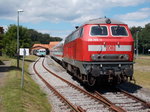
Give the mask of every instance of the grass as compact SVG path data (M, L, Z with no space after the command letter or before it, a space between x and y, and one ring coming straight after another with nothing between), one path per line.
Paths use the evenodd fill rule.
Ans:
M138 85L140 85L145 88L149 88L150 90L150 72L147 72L135 71L135 75L134 73L136 81Z
M6 56L4 57L5 56L0 56L0 60L2 61L6 61L10 60L10 58Z
M18 70L16 67L16 59L10 59L11 63L11 66L8 74L6 77L5 85L2 87L0 87L0 97L2 97L2 105L3 109L2 112L49 112L51 111L51 107L49 103L48 102L46 94L41 91L39 87L31 78L29 73L28 72L28 68L29 64L35 60L37 58L34 56L30 56L26 58L25 59L25 66L24 87L22 90L20 85L21 81L21 68ZM21 62L23 61L20 61L20 68L21 66ZM1 108L0 110L1 112Z
M150 58L149 60L147 59L137 59L136 62L137 63L142 66L150 66Z
M10 60L11 62L11 66L5 79L5 85L1 87L0 88L0 112L49 112L51 111L51 107L47 100L47 98L46 94L41 91L39 87L31 78L29 73L28 72L28 67L30 63L34 61L37 57L33 56L29 56L25 58L25 78L24 87L22 90L20 86L21 80L21 68L19 69L16 68L16 59L13 59L5 57L0 57L0 60L6 61ZM141 87L149 88L150 90L150 56L145 56L147 57L142 56L141 58L141 56L135 60L136 64L135 65L135 70L134 74L137 84L143 86ZM20 60L20 67L22 66ZM1 103L2 101L2 105Z
M140 57L136 59L135 62L136 62L134 66L135 66L135 70L134 74L137 84L140 85L145 88L149 88L150 90L150 56L138 56Z
M0 65L3 65L4 64L3 61L7 61L11 58L5 56L4 58L4 56L0 56Z

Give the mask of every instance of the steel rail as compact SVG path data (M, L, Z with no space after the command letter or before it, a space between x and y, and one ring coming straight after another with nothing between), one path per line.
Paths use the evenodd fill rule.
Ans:
M49 89L53 91L56 95L62 99L64 100L62 101L65 101L68 106L72 108L70 109L72 109L76 112L86 112L84 111L79 107L78 106L76 107L72 104L70 103L72 102L70 102L64 97L51 85L38 73L35 67L36 63L38 62L40 58L34 63L33 68L35 72L38 76L46 85Z
M106 101L110 103L112 108L115 108L117 106L105 97L100 94L99 92L95 91L95 93L94 93L97 97L102 98L102 100ZM127 112L121 107L119 107L122 111Z
M44 62L45 58L44 57L42 64L43 67L50 73L56 77L67 83L71 86L77 89L86 94L92 98L95 98L96 99L107 106L108 107L114 111L119 112L127 112L125 110L115 105L109 101L108 102L105 98L98 96L96 96L88 92L76 85L71 83L71 82L68 81L59 76L53 72L48 69L44 64Z
M126 96L129 98L131 98L131 99L141 103L141 105L143 105L145 109L148 108L150 108L150 103L147 102L131 94L126 91L123 90L119 88L114 88L118 91L117 92L123 93L121 94L125 94L123 95ZM100 94L100 92L95 91L95 93L94 94L99 97L104 97L102 98L109 102L115 105L116 104L112 102L108 99ZM122 108L124 110L121 106L120 108ZM128 103L123 103L126 104Z
M142 103L145 107L150 108L150 103L147 102L142 99L131 94L130 93L119 88L116 89L118 90L128 97L130 97L132 99Z

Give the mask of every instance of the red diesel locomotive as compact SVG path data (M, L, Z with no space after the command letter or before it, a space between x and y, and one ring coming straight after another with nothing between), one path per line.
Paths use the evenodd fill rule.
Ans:
M51 53L54 54L57 52L61 52L62 58L59 57L59 61L60 60L65 68L75 76L80 79L84 82L86 82L91 86L93 86L96 82L119 83L126 81L129 77L131 81L132 80L133 74L133 61L134 45L134 41L128 27L125 23L113 19L107 18L98 18L100 19L95 19L87 21L86 23L79 27L68 36L66 38L64 42L64 43L59 44L62 46L56 45L58 46L54 47L56 52ZM52 56L58 59L55 55Z

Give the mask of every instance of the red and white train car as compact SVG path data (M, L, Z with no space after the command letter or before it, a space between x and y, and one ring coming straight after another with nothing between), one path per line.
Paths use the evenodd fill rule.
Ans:
M62 41L59 43L50 50L50 56L54 59L59 62L62 62L63 53L63 49L64 41Z
M63 47L63 56L62 60L63 64L67 70L68 71L73 73L73 74L84 82L88 82L89 85L93 86L97 80L97 82L101 81L117 83L119 83L128 79L128 76L131 80L133 76L133 61L134 45L134 41L131 34L127 24L124 23L113 19L105 18L98 18L100 19L95 19L87 21L86 23L79 27L68 36L66 38Z

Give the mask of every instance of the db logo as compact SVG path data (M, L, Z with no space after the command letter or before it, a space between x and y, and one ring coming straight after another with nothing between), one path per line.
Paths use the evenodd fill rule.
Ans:
M107 45L106 47L106 51L116 51L115 45Z

